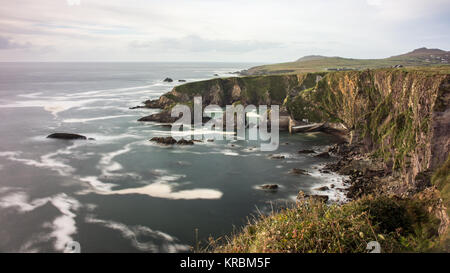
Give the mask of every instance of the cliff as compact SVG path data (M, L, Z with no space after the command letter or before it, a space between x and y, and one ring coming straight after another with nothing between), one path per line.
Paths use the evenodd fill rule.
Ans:
M443 164L448 157L450 142L449 138L450 132L450 74L445 70L433 70L380 69L375 70L322 73L309 73L290 75L277 75L215 79L190 83L178 86L158 100L146 103L168 110L177 103L192 104L194 96L202 96L203 105L215 104L221 106L239 103L244 105L253 104L279 105L295 120L307 119L311 122L328 122L348 129L351 143L360 143L362 151L382 160L386 168L402 175L406 183L413 183L417 175L430 170L434 170Z
M374 184L390 181L389 187L378 192L371 189L378 187L360 180L355 187L359 192L351 197L359 199L339 209L331 209L337 218L322 219L325 226L330 225L329 221L341 221L341 215L351 214L356 217L362 201L371 205L363 210L372 210L382 207L387 210L371 216L375 219L361 225L383 225L396 219L398 215L382 218L387 213L392 212L391 206L396 205L411 214L407 217L409 231L399 234L389 233L392 240L391 248L404 251L430 250L432 245L436 250L435 233L440 233L441 246L437 249L450 249L449 223L448 210L450 203L449 185L450 109L450 71L446 69L381 69L361 71L348 71L324 73L312 73L226 78L190 83L178 86L158 100L146 102L148 106L162 107L166 112L177 103L191 104L194 96L202 96L204 105L215 104L222 106L239 103L244 105L253 104L279 105L294 120L307 119L311 122L326 122L334 127L345 128L349 144L344 150L352 150L345 156L350 165L345 167L349 174L354 174L353 163L356 157L365 157L369 165L382 165L382 179L372 179ZM247 251L254 247L256 251L267 251L256 246L258 233L247 234L247 229L253 227L266 233L265 224L278 226L281 215L276 214L271 217L258 220L254 225L247 226L243 232L235 237L236 241L225 249L218 247L215 251L242 249L242 244L236 242L242 239L249 243ZM386 200L392 194L411 201ZM364 199L366 194L375 194L382 197L378 199ZM304 211L302 207L284 212L289 215L297 210ZM303 245L305 251L317 251ZM411 239L409 247L402 244ZM328 213L319 206L320 213ZM393 226L405 228L396 222ZM387 234L385 230L380 230L382 236ZM346 251L355 251L350 246ZM397 240L402 243L397 248ZM420 248L426 243L428 247Z

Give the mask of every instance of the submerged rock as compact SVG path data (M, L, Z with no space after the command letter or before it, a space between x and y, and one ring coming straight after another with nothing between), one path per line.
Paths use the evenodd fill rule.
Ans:
M326 191L330 189L326 186L321 186L323 187L320 187L313 190L322 191Z
M49 138L56 139L73 140L87 140L88 138L85 136L77 134L67 133L53 133L46 137ZM88 139L90 140L94 140L91 138Z
M177 81L179 82L186 82L186 80L181 79L179 80Z
M133 107L129 107L130 110L138 109L143 108L147 108L144 106L135 106Z
M162 111L162 112L154 114L140 118L138 121L142 121L146 122L151 121L165 123L174 123L177 119L178 121L178 117L172 117L170 112L168 111Z
M159 144L170 145L176 144L181 145L193 145L194 143L194 141L192 140L188 140L182 139L178 141L172 137L153 137L153 138L149 140L152 141L159 143Z
M194 141L192 140L188 140L182 139L178 141L177 144L180 145L193 145L194 143ZM198 142L197 140L196 142Z
M305 170L297 168L293 168L290 172L290 173L298 175L309 175L309 173Z
M315 156L315 157L322 158L330 158L330 154L328 152L325 152L321 153Z
M170 137L154 137L149 141L153 141L158 143L161 144L169 145L176 144L177 142L174 138Z
M304 191L299 191L299 192L296 199L302 202L308 200L317 201L325 203L329 200L329 197L326 195L308 195L303 192Z
M267 190L274 190L278 189L278 185L276 184L264 184L266 185L262 185L261 188Z
M269 158L274 159L285 159L286 157L282 155L273 155Z
M315 151L313 150L307 149L303 149L305 150L299 150L298 153L301 154L308 154L315 153Z

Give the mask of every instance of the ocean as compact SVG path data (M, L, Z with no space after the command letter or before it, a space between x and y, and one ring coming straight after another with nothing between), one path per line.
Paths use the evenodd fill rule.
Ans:
M78 242L82 252L190 252L198 239L201 248L209 236L218 237L231 234L234 227L242 227L251 217L294 204L299 189L309 193L318 193L314 188L332 184L339 186L343 177L318 172L318 167L332 160L296 153L301 149L325 150L337 140L333 136L317 133L291 135L280 131L280 146L276 152L261 152L257 143L241 140L234 140L196 143L191 146L162 146L148 140L154 136L170 136L170 129L155 123L138 122L138 118L157 112L157 109L128 109L148 99L155 99L179 84L178 80L194 81L212 78L233 76L232 72L249 68L255 64L241 63L0 63L0 252L64 252L70 242ZM53 132L67 132L81 134L96 140L65 141L45 138ZM342 194L331 190L319 193L328 195L335 201L343 198ZM306 169L311 175L293 175L288 172L293 168ZM279 189L275 191L260 190L262 184L279 184ZM272 159L271 154L283 155L285 159ZM167 77L175 79L172 83L162 82Z

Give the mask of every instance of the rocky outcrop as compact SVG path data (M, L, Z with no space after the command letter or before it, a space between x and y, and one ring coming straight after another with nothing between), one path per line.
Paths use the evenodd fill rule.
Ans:
M160 144L167 145L172 145L176 144L181 145L193 145L194 143L194 141L192 140L188 140L182 139L178 141L172 137L153 137L150 141L156 142Z
M294 168L291 170L290 171L291 174L300 175L309 175L309 173L305 170L297 168Z
M138 121L147 122L151 121L155 122L166 123L174 123L177 119L178 121L178 117L172 117L170 112L168 111L161 111L163 112L153 114L151 115L140 118Z
M276 190L278 189L278 185L276 184L264 184L266 185L262 185L261 188L261 189L268 190Z
M327 195L310 195L306 194L302 191L299 191L299 192L296 198L298 202L304 202L307 200L312 200L312 201L324 203L328 202L329 198Z
M46 137L48 138L55 139L72 140L85 140L89 139L85 136L77 134L69 133L53 133ZM93 140L92 138L91 140Z
M302 149L304 150L299 150L298 153L301 154L310 154L315 153L315 151L310 149Z

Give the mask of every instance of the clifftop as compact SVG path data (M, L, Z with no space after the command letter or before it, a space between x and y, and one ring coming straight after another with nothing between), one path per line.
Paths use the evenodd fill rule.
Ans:
M449 51L438 49L430 49L423 47L404 54L381 59L357 59L338 57L329 57L317 55L312 55L303 57L293 62L264 65L255 67L242 71L242 75L254 75L277 74L293 73L312 72L318 72L322 71L343 69L350 70L361 70L368 69L387 68L400 65L407 67L419 67L442 66L447 66L447 70L450 62Z

